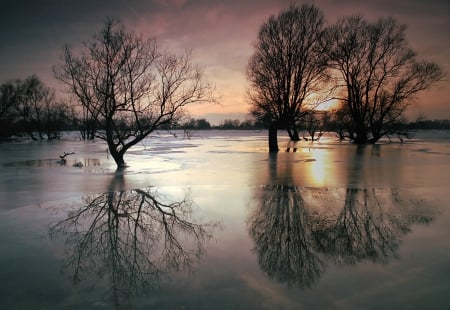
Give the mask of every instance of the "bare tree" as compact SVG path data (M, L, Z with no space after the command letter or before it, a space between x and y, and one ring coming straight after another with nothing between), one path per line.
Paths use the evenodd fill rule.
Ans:
M250 84L249 96L252 114L259 120L263 119L269 122L269 152L278 152L277 137L277 129L287 129L291 140L299 140L296 124L300 119L307 109L314 107L318 101L317 95L324 89L322 82L327 79L327 75L325 54L322 50L326 48L321 42L324 31L324 15L315 5L305 5L298 7L291 5L288 10L282 12L277 16L271 16L261 27L254 48L254 53L249 61L247 73Z
M16 111L25 130L31 139L38 140L34 135L34 131L36 130L40 139L43 140L43 131L41 118L42 116L44 101L52 100L50 90L46 88L38 78L34 75L32 75L23 80L18 79L16 82L17 94L15 104Z
M328 34L331 41L331 48L326 50L329 57L330 65L339 72L346 95L342 99L352 120L350 131L355 132L352 136L353 141L358 144L375 143L382 137L390 133L400 119L415 94L430 87L436 82L442 79L444 75L440 67L436 63L417 60L416 53L409 47L405 37L405 25L400 25L392 18L382 18L372 24L357 16L351 16L338 21L336 25L330 27Z
M14 132L14 128L13 127L16 114L14 107L17 95L17 90L13 82L7 82L0 85L0 138L7 138L11 136Z
M100 129L97 136L107 142L111 154L119 168L125 167L124 155L126 151L159 127L176 121L182 116L184 107L192 103L214 101L211 86L205 82L202 69L191 64L191 52L186 52L180 56L159 49L154 39L147 39L125 30L122 24L113 19L108 19L101 30L85 46L78 56L69 47L65 47L62 64L54 70L58 79L67 85L79 100L84 109L92 116Z
M30 75L25 80L17 79L0 85L0 137L6 138L16 134L26 133L32 140L44 139L45 135L50 139L59 137L59 133L65 125L64 122L68 113L68 108L65 104L56 101L54 91L48 87L35 75Z
M73 111L66 102L56 99L52 96L46 98L52 98L52 100L45 100L42 109L43 109L42 114L43 129L46 135L48 140L59 139L61 135L61 131L68 128L68 126L73 119Z
M317 141L321 138L324 132L326 126L329 120L329 113L326 111L319 111L311 110L303 116L301 129L305 130L308 134L310 138L308 138L303 135L303 140Z
M65 125L68 116L69 108L64 103L57 101L53 90L45 85L36 75L31 75L24 80L18 79L13 83L8 83L3 86L5 94L3 100L9 101L10 107L9 117L10 125L16 133L22 132L26 132L32 140L44 139L46 134L48 140L60 137L59 134Z

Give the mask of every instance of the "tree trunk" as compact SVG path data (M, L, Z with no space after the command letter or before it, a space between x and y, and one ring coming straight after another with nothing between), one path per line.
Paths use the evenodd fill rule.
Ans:
M115 162L117 166L117 169L122 169L126 167L124 159L124 152L117 151L116 147L114 145L110 145L108 142L108 145L109 151Z
M357 123L355 129L353 142L360 145L369 143L368 142L368 131L364 125L365 124L361 124L362 121L358 122Z
M297 128L293 127L292 129L290 128L287 129L287 131L291 141L298 141L300 140Z
M269 153L275 153L279 152L277 137L278 123L276 122L272 122L269 128L268 136L269 140Z

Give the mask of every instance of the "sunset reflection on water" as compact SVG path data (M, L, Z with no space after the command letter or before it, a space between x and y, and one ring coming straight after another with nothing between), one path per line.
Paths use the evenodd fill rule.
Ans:
M15 306L20 298L25 310L36 304L41 308L56 306L85 309L101 300L110 308L114 307L113 301L103 296L113 288L128 294L131 287L132 296L122 299L137 309L159 308L176 309L182 305L197 309L360 309L372 304L376 308L403 309L405 299L422 308L436 308L449 303L448 294L443 293L448 286L444 271L448 269L450 219L446 201L448 188L448 139L442 142L389 143L363 147L326 140L318 142L300 141L287 152L288 141L280 139L280 153L268 155L264 132L244 132L206 131L196 133L189 138L152 137L147 146L134 149L126 156L128 168L117 173L111 159L106 157L103 145L84 144L78 141L41 151L38 145L30 145L21 153L23 144L10 145L2 164L0 203L5 209L0 218L4 281L1 306ZM157 202L184 202L186 197L191 204L177 210L179 218L187 220L186 224L216 224L200 255L188 269L158 269L165 275L153 283L146 275L126 277L135 266L148 273L153 268L150 263L168 261L156 251L158 233L148 235L152 228L166 228L157 216L160 212ZM105 243L85 248L79 266L84 267L92 263L96 268L75 286L68 277L61 277L61 266L66 260L65 251L83 244L84 232L76 233L77 222L66 219L76 210L86 211L81 218L94 229L90 241L98 241L97 237L115 236L118 247ZM51 166L23 167L23 163L36 163L61 153L63 149L74 149L79 156L97 159L100 165L93 167ZM74 243L65 244L64 228L50 241L40 237L48 233L49 223L61 222L70 224L57 227L67 228ZM107 253L129 260L118 266L124 281L108 282L113 271ZM196 250L197 238L167 229L170 236ZM56 298L41 303L37 295L47 296L49 288L65 288L51 292ZM31 273L45 275L31 282L22 280ZM154 286L154 290L140 290L147 281ZM93 202L102 202L106 208L96 208ZM140 248L126 240L142 241ZM136 236L134 225L143 233ZM436 288L435 293L430 293L429 287ZM25 264L17 264L19 256ZM144 255L134 257L131 252Z
M297 186L318 187L337 186L346 182L346 175L345 170L346 166L339 158L334 150L326 148L302 148L294 152L283 152L276 154L270 154L268 159L267 171L260 171L265 174L258 177L261 182L267 184L294 184Z

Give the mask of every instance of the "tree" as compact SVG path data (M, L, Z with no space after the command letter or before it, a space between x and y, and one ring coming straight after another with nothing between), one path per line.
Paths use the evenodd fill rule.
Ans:
M5 83L0 85L0 138L7 138L11 136L14 132L13 128L15 116L14 106L17 94L17 90L14 83L10 82Z
M254 48L254 52L249 61L247 73L250 84L249 96L251 107L251 112L257 119L269 121L269 152L278 152L277 135L277 129L286 129L292 140L299 140L296 124L300 119L307 109L311 109L317 101L317 95L323 88L322 82L327 79L326 61L323 50L327 48L322 42L324 31L324 15L315 5L305 5L298 7L291 5L288 10L282 12L277 16L271 16L261 27Z
M54 69L56 77L70 88L82 105L95 121L99 129L96 135L107 142L109 150L119 169L125 167L124 155L127 150L142 140L159 127L176 122L183 114L184 106L199 102L213 101L212 88L204 79L202 69L191 63L191 54L188 50L179 56L159 49L154 39L147 39L125 30L121 23L113 19L108 19L100 30L77 56L69 46L64 49L62 64Z
M391 133L401 118L406 108L417 93L428 88L443 78L444 74L438 65L432 62L417 60L416 53L409 47L405 37L405 25L400 25L392 18L382 18L372 24L357 16L353 16L342 19L335 25L329 28L327 37L331 40L331 48L325 50L328 55L331 67L335 69L342 80L346 95L342 99L352 121L349 130L353 133L352 138L356 144L376 143L383 136Z
M303 136L304 140L318 141L322 136L329 121L330 116L327 111L319 111L311 110L303 116L301 129L305 130L309 135L310 138Z
M59 133L63 128L68 117L68 107L62 102L57 101L53 90L45 85L36 75L31 75L24 80L18 79L13 82L8 82L0 85L0 118L2 125L2 137L7 137L19 133L26 132L32 140L44 139L45 134L49 140L59 137Z
M44 106L54 99L54 94L39 80L37 76L33 75L28 77L23 81L19 80L16 81L17 93L15 107L25 130L31 139L35 140L39 139L34 136L34 131L36 130L40 139L43 140L43 126L42 115Z
M70 128L69 123L74 120L73 111L64 101L54 99L49 101L48 100L44 101L42 116L43 128L48 140L59 139L61 131L64 129Z

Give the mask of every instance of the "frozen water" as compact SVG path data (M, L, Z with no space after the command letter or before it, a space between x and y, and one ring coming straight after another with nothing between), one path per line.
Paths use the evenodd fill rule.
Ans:
M337 141L333 135L326 135L318 142L301 141L293 145L280 133L280 154L267 154L266 131L211 131L192 131L188 138L182 132L154 134L126 154L127 169L118 174L103 142L81 142L74 134L65 136L62 141L0 144L0 245L0 309L105 309L116 308L259 309L275 309L448 308L450 304L448 273L450 269L450 214L447 196L450 183L450 134L444 131L418 132L414 138L403 143L384 141L377 145L361 147ZM58 163L59 155L72 151L65 164ZM83 167L73 167L74 162L83 162Z

